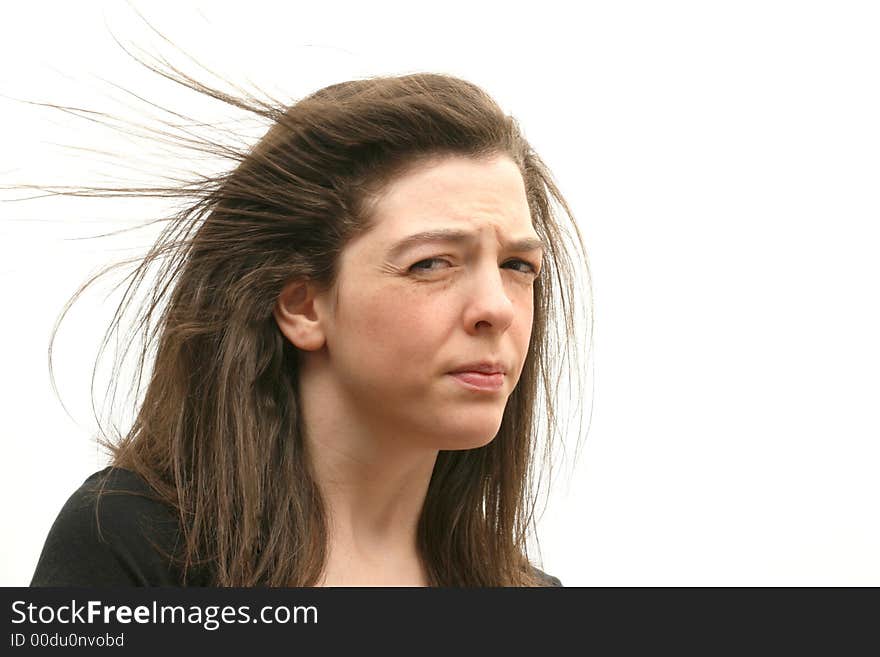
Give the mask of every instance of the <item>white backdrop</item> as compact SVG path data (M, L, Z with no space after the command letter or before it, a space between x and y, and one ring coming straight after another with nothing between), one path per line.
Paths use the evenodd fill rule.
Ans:
M876 475L880 453L880 315L878 311L880 190L880 10L874 2L681 2L540 2L346 3L210 2L134 3L171 40L222 75L294 97L360 75L428 70L456 74L482 85L522 124L527 136L554 172L587 240L595 291L595 393L592 425L577 462L570 462L539 526L544 568L568 585L880 585L880 484ZM150 206L69 200L0 204L0 288L2 299L0 398L3 414L0 474L3 532L0 585L27 585L49 526L68 495L105 461L92 442L87 390L94 347L108 317L99 295L76 307L58 340L58 380L71 420L51 392L45 358L49 332L62 305L89 273L128 254L131 241L70 241L150 215ZM202 117L197 98L147 77L114 43L107 26L125 42L168 50L123 2L5 2L0 10L0 95L101 108L114 83ZM66 150L69 143L126 155L132 165L154 170L163 159L104 131L0 97L0 182L95 182L103 155Z

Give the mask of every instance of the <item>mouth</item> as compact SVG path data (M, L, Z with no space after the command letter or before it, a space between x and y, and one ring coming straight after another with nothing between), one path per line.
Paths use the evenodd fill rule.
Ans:
M500 361L494 360L493 361L485 360L483 361L467 363L460 366L451 372L452 374L465 373L477 373L490 375L495 374L506 374L506 368Z
M488 392L496 392L502 388L505 374L501 372L487 373L472 371L451 372L449 375L464 387L470 390Z
M500 360L483 360L462 364L448 374L463 387L474 392L483 392L490 393L499 391L503 386L507 370Z

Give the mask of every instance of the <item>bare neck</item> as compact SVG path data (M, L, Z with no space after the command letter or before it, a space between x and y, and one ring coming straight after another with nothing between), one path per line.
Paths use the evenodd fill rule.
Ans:
M391 429L380 430L360 418L330 391L314 382L302 390L306 447L314 476L322 496L328 519L328 555L322 584L329 586L423 586L427 584L427 576L419 554L417 539L418 525L438 451Z

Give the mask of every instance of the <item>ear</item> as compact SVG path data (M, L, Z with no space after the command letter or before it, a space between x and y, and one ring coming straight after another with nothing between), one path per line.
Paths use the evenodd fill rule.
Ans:
M282 334L295 346L306 351L314 351L320 349L325 343L325 335L318 312L319 300L313 286L305 281L297 280L289 283L282 289L273 309L273 315Z

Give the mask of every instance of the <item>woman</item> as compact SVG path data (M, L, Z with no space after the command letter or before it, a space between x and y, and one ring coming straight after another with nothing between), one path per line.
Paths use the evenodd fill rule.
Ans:
M272 120L272 128L254 148L235 155L239 163L228 175L154 193L186 195L194 201L174 219L136 271L120 314L152 264L164 265L137 322L146 336L139 366L156 349L148 384L131 430L112 444L112 466L90 477L64 506L48 537L31 585L398 586L532 586L561 584L530 564L525 543L534 515L539 403L544 402L547 447L555 429L552 328L573 337L573 309L578 300L566 235L550 208L553 198L571 215L547 170L510 119L481 88L451 76L420 74L352 81L325 88L289 107L231 98L179 74L178 81Z

